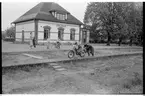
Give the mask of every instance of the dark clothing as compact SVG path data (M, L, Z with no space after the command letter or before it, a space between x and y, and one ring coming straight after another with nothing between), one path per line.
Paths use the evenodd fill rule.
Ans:
M82 49L81 45L74 45L74 49L77 55L78 54L79 54Z
M34 39L33 37L33 46L36 47L35 37Z
M84 47L84 49L86 50L86 54L87 52L89 57L91 53L92 56L94 56L94 48L90 45L85 44Z

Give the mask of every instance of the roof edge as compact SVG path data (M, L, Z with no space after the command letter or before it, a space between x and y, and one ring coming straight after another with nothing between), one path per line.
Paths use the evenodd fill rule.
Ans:
M25 22L33 20L36 20L34 19L30 19L28 20L15 22L12 22L12 24L21 23L21 22Z
M31 19L24 21L12 22L13 24L25 22L33 20L40 20L53 22L60 23L64 23L64 22L52 21L50 20L38 19ZM70 23L65 22L65 23L65 24L69 24L80 25L84 25L82 22L82 24Z
M60 23L71 24L79 25L83 25L82 21L81 23L80 21L81 24L74 23L64 22L53 21L52 19L52 21L50 20L38 19L35 20L40 20L47 21Z

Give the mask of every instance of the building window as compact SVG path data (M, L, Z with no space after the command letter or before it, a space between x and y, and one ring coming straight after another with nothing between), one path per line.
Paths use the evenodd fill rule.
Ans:
M70 40L75 40L75 29L73 28L71 29L70 30Z
M46 39L50 38L50 31L51 27L49 26L44 26L44 40L48 40Z
M60 27L58 29L58 39L63 40L64 28Z
M67 18L67 14L60 14L56 12L52 12L52 15L59 20L66 20Z
M50 33L48 29L44 29L44 40L47 40L49 37Z

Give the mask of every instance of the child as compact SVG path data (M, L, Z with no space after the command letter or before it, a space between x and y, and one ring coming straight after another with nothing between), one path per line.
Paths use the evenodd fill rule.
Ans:
M34 36L33 41L33 45L36 49L36 41Z
M56 42L56 46L59 50L60 48L61 43L58 41Z
M74 49L77 55L79 52L80 52L82 47L81 48L81 44L80 46L76 41L73 46Z

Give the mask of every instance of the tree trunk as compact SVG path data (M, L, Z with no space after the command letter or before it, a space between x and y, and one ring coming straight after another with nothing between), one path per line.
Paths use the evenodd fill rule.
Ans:
M133 37L131 35L130 39L129 46L132 46Z
M122 42L122 38L119 38L118 45L119 46L120 46Z
M129 46L132 46L132 37L130 40Z
M105 45L110 46L111 36L109 32L108 33L108 37L107 44Z

